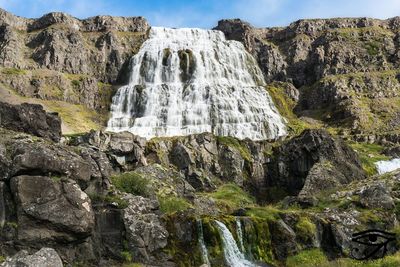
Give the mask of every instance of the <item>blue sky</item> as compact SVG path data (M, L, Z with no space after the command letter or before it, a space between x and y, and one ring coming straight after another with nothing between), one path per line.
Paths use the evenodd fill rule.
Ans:
M210 28L214 27L219 19L226 18L240 18L247 21L256 26L284 26L295 20L302 18L356 17L364 17L386 18L400 15L400 0L213 0L197 0L187 1L170 0L166 1L158 0L0 0L0 7L20 16L35 18L52 11L63 11L80 18L84 18L100 14L106 14L120 16L145 16L153 26L179 27L191 27Z

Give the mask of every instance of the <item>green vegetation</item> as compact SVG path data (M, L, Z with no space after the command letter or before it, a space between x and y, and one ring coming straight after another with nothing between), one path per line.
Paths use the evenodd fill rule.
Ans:
M2 68L1 72L2 74L11 75L22 75L26 74L26 71L21 69L13 68Z
M122 251L121 254L121 258L122 258L124 262L128 263L132 262L132 256L130 252L128 251Z
M160 205L160 210L165 213L167 214L171 214L179 211L183 211L192 207L192 206L186 199L174 196L168 196L164 197L158 196L158 198Z
M113 184L118 190L136 195L145 196L149 196L150 194L149 180L134 172L127 172L114 176L110 177Z
M310 249L312 250L308 250L302 251L296 255L288 257L286 261L286 266L289 267L321 267L328 263L328 259L322 251L318 249Z
M0 264L6 260L6 257L5 257L1 255L0 256Z
M128 202L117 195L106 195L90 194L89 196L93 203L94 202L103 202L113 204L111 203L116 204L119 209L123 209L127 207L128 206Z
M265 206L263 207L253 207L249 209L246 213L246 215L251 217L256 218L263 219L269 221L275 221L281 218L279 216L282 212L278 209L272 206Z
M272 83L271 85L267 86L266 90L267 89L272 99L280 114L288 120L287 126L291 134L296 135L300 134L304 130L310 128L319 128L321 125L312 125L300 119L295 115L293 111L295 107L296 103L285 94L282 87L281 83Z
M296 232L296 233L301 240L306 241L310 240L315 236L316 230L317 232L316 226L308 217L302 216L299 220L295 226Z
M376 168L375 164L377 161L386 160L390 159L386 156L381 154L383 150L383 147L379 145L375 144L349 142L348 144L357 152L361 160L362 166L366 173L370 176L376 174Z
M240 154L243 159L249 162L253 161L252 160L252 157L250 152L248 148L244 145L237 139L233 137L225 136L218 136L217 139L218 143L221 144L228 146L237 150Z
M255 201L254 198L238 186L234 184L228 183L230 184L225 184L221 186L214 192L208 194L208 196L212 197L221 208L230 211L232 211L239 208L248 206L253 205Z
M334 261L329 261L323 253L323 252L318 249L313 249L311 250L305 250L294 256L289 257L286 262L287 267L396 267L400 266L400 254L399 252L393 255L387 256L381 259L366 261L361 261L355 260L348 258L341 258Z
M380 50L380 44L376 42L367 42L369 43L365 44L365 49L366 47L367 53L371 56L375 56L379 54Z

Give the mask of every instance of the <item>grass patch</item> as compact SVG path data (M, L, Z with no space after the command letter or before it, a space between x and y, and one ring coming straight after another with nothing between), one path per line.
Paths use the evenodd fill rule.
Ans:
M186 199L174 196L163 197L159 196L158 195L158 199L160 204L160 210L165 213L167 214L171 214L180 211L186 210L192 207L192 206Z
M22 75L26 74L26 71L21 69L13 68L4 68L1 70L2 74L11 75Z
M279 219L280 219L280 217L281 211L276 208L272 206L265 206L263 207L254 207L247 210L246 215L252 217L268 220L266 221L275 221Z
M329 261L323 253L318 249L309 250L303 251L298 254L294 256L289 257L286 262L286 267L350 267L396 267L400 266L400 253L398 252L395 254L387 256L381 259L365 261L354 260L349 258L341 258L333 261Z
M255 199L237 185L229 183L230 184L225 184L221 186L214 192L207 194L211 197L216 200L217 204L221 207L227 210L232 211L239 208L248 206L254 204Z
M328 260L324 253L321 250L317 249L310 249L312 250L308 250L302 251L296 255L287 258L286 262L286 266L289 267L319 267L324 266L328 264Z
M301 240L306 241L307 241L313 238L316 232L317 231L316 226L308 217L302 216L299 220L295 226L296 232L296 233Z
M273 83L267 86L266 88L280 114L288 120L287 126L290 133L294 135L297 135L304 131L305 129L319 127L318 125L312 125L300 119L295 115L293 111L296 105L296 103L285 94L282 87L279 83Z
M235 149L239 152L242 158L247 161L250 162L252 161L252 157L250 152L248 148L242 144L241 144L239 140L233 137L225 136L218 136L217 139L218 143L221 144L222 144Z
M121 254L121 258L122 258L124 262L128 263L132 262L132 256L130 252L128 251L122 251Z
M112 182L117 189L124 192L129 193L136 195L144 196L145 197L150 195L150 193L149 180L139 174L138 174L134 172L128 172L113 176L112 175L111 180Z
M376 168L375 163L382 160L387 160L390 158L386 156L381 154L383 150L383 147L379 145L375 144L361 143L353 142L349 142L348 145L350 145L358 154L361 160L362 166L366 173L370 176L376 174L377 172Z

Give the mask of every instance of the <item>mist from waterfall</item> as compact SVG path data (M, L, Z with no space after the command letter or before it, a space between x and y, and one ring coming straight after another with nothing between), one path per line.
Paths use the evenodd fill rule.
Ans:
M248 53L240 42L227 40L222 32L213 30L191 29L187 28L175 29L152 27L148 39L143 44L139 52L131 60L131 71L129 84L118 89L112 101L111 110L111 117L108 122L107 130L115 132L128 131L143 137L148 138L159 136L179 136L206 132L210 132L220 136L232 136L240 139L249 138L253 140L273 139L286 134L286 128L283 119L278 112L265 88L265 83L262 73L253 57Z

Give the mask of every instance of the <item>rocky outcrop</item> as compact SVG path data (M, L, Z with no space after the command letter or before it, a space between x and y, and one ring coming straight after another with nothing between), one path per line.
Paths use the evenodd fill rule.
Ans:
M47 138L57 142L61 137L61 121L58 114L50 113L46 113L41 105L29 104L25 103L21 105L12 105L4 102L0 102L0 127L8 129L27 133L41 137Z
M232 39L242 42L257 60L266 77L267 81L284 81L292 83L300 90L301 100L296 110L301 115L324 121L332 125L339 125L350 128L356 132L385 132L398 130L398 119L400 112L397 104L398 78L398 53L399 49L397 28L399 17L386 20L381 20L365 18L350 18L301 20L291 23L288 27L276 28L255 28L247 23L237 19L233 20L220 20L216 29L223 31L228 39Z
M267 178L266 182L268 186L282 189L290 195L312 196L322 190L332 188L365 178L358 155L342 141L334 138L323 130L306 130L299 136L290 140L274 150L272 159L268 164Z
M142 17L122 17L98 16L82 20L63 13L49 13L38 19L23 19L1 10L0 23L0 62L2 82L8 85L23 96L54 100L60 100L76 104L82 104L88 107L107 112L113 90L110 84L124 83L129 65L130 58L135 54L145 39L149 28L147 21Z
M161 250L166 247L168 238L168 233L163 222L160 219L157 214L160 214L158 201L148 199L138 196L128 197L128 207L124 211L123 221L127 232L126 235L129 247L133 253L133 257L136 261L145 262L152 262L159 265L163 260L160 254Z
M62 263L61 259L55 250L51 248L43 248L31 255L26 251L22 250L12 257L7 259L4 263L0 264L1 267L13 267L17 266L32 267L63 267L63 263Z
M19 226L17 239L23 242L42 243L58 240L64 240L69 242L83 238L91 233L94 225L94 215L91 206L91 202L89 198L79 187L75 182L68 180L54 181L54 178L37 176L18 176L11 179L11 191L18 207L17 212L17 222ZM46 190L41 190L46 187Z

